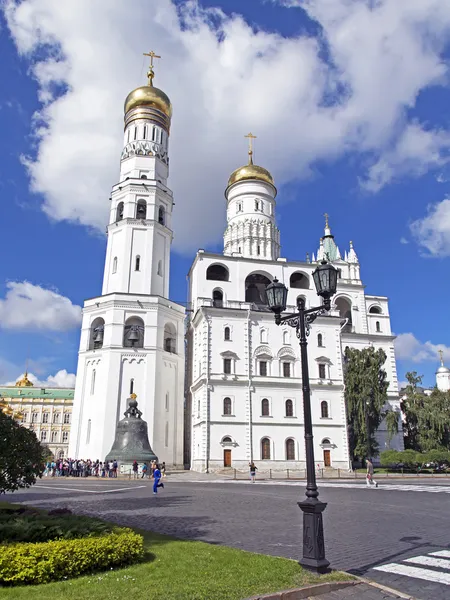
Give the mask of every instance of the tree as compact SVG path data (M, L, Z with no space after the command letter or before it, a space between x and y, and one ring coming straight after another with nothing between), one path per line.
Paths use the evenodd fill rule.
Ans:
M418 376L416 372L408 372L406 376L408 383L404 398L401 403L401 409L404 415L405 448L425 452L432 450L450 450L450 393L440 391L436 387L428 397L418 386L422 381L422 376Z
M399 429L399 414L397 411L389 409L389 410L385 411L384 416L386 425L388 442L389 446L393 437L398 433Z
M37 477L42 475L44 468L44 461L43 448L33 432L22 426L9 416L0 411L0 494L9 491L14 491L20 488L29 487L35 483Z
M347 418L350 453L352 460L356 457L362 458L377 454L378 444L375 438L375 432L385 415L383 409L387 401L387 395L388 383L386 379L386 372L383 367L387 356L382 349L375 350L372 346L361 350L346 348L345 355L345 399L347 411Z

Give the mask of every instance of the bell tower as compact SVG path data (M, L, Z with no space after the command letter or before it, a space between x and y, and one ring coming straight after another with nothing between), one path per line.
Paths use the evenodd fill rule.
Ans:
M103 460L113 444L117 424L126 408L126 398L138 393L143 417L147 423L150 443L159 458L169 464L181 465L183 460L184 346L184 307L169 300L170 249L173 235L172 226L173 194L168 186L169 166L169 141L172 111L170 99L161 89L154 87L154 59L161 58L152 51L144 54L150 58L147 84L130 92L125 100L123 149L121 153L119 180L112 188L107 233L107 246L101 296L87 300L84 306L69 453L71 458Z

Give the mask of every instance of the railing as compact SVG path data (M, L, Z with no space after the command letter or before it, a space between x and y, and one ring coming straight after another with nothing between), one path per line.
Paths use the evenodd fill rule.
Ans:
M268 470L258 469L256 473L256 479L263 480L307 480L306 469L288 469L280 470L266 469ZM316 478L325 480L330 479L339 479L366 480L366 472L351 471L347 469L320 468L316 469ZM375 473L376 479L419 478L423 479L429 478L450 477L450 470L437 473L406 472L402 469L394 472L378 472L375 467ZM244 480L249 479L249 471L233 469L229 476L234 480Z

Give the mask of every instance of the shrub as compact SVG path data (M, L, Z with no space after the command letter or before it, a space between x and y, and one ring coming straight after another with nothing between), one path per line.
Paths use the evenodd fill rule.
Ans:
M10 507L0 510L0 539L2 543L30 542L32 543L49 541L59 539L71 539L107 533L114 531L114 525L96 519L52 511L53 514L38 511L25 507Z
M35 544L25 543L3 546L0 553L0 584L14 585L27 584L39 584L74 577L91 572L130 564L137 561L143 554L143 538L128 528L116 528L114 532L97 537L91 537L69 540L60 540Z

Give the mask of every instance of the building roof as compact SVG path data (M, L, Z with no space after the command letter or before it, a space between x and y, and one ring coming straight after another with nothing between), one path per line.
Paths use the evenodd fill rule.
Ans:
M0 388L0 397L6 398L19 399L74 399L74 388L53 388L29 387L4 386Z

